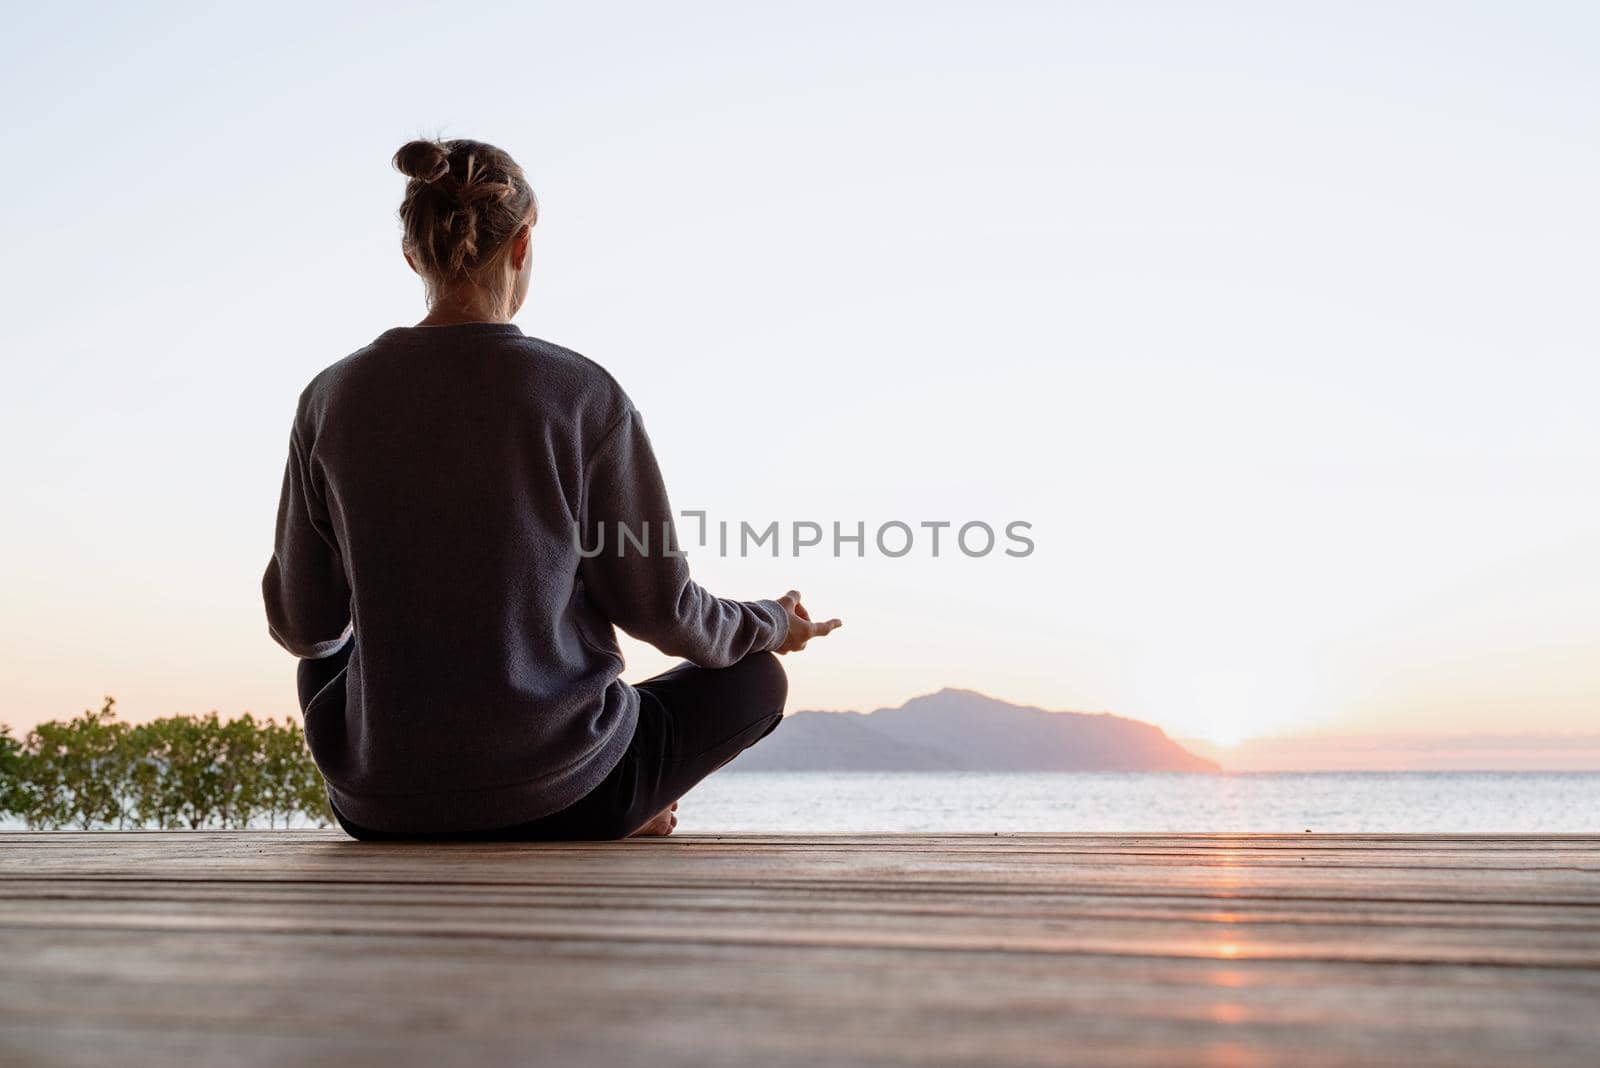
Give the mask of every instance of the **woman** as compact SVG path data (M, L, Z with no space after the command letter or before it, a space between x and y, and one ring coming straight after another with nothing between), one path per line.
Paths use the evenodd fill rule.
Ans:
M296 656L307 740L341 826L355 838L573 839L671 833L677 797L777 726L786 698L786 674L772 654L796 651L840 622L812 622L797 593L751 603L715 598L692 580L670 533L673 515L640 415L610 374L581 355L525 335L511 321L527 295L537 203L521 169L504 151L479 141L410 141L392 161L409 178L400 211L405 259L425 282L429 312L416 326L395 328L319 373L299 396L264 595L271 636ZM625 683L613 625L688 662L634 687Z

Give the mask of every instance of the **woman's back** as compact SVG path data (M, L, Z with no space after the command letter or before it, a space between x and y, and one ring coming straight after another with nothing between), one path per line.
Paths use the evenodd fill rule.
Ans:
M273 632L290 650L307 657L343 630L343 612L361 639L349 667L344 708L315 702L307 713L307 736L343 814L383 827L407 794L425 795L428 812L441 811L441 794L468 794L443 806L468 823L508 822L564 806L591 787L582 770L626 743L633 702L616 678L621 662L608 626L582 593L573 525L580 521L585 464L631 406L609 375L579 355L523 335L512 323L396 328L317 375L302 395L294 427L297 492L285 494L281 551L294 557L295 585L284 585L276 556L264 580ZM348 585L317 579L338 565ZM384 816L369 812L371 795L386 797Z

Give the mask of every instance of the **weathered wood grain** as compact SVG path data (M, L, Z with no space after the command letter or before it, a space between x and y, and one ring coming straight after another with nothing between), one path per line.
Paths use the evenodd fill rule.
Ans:
M1600 1062L1600 836L1056 835L695 836L604 844L363 845L332 832L0 834L0 1064L263 1064L1251 1064L1592 1065Z

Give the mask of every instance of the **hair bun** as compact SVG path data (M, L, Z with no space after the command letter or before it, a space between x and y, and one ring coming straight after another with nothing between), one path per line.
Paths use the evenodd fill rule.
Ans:
M506 305L510 291L502 285L510 275L498 267L509 261L505 255L516 232L537 222L537 202L522 169L507 152L488 143L467 139L412 140L394 153L393 166L409 177L399 211L407 256L426 283L430 302L444 289L463 284L488 288L497 306ZM496 269L485 273L479 270L487 265Z
M396 169L410 178L427 183L435 182L449 174L449 153L445 146L436 141L414 140L402 146L395 154L392 162Z

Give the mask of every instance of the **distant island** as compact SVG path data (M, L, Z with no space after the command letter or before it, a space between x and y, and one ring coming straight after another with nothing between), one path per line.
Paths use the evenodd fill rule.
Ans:
M948 688L912 699L901 706L866 713L805 711L791 713L772 734L728 764L727 771L1141 771L1220 772L1220 766L1185 749L1152 724L1114 715L1049 710L1012 704L969 690Z

